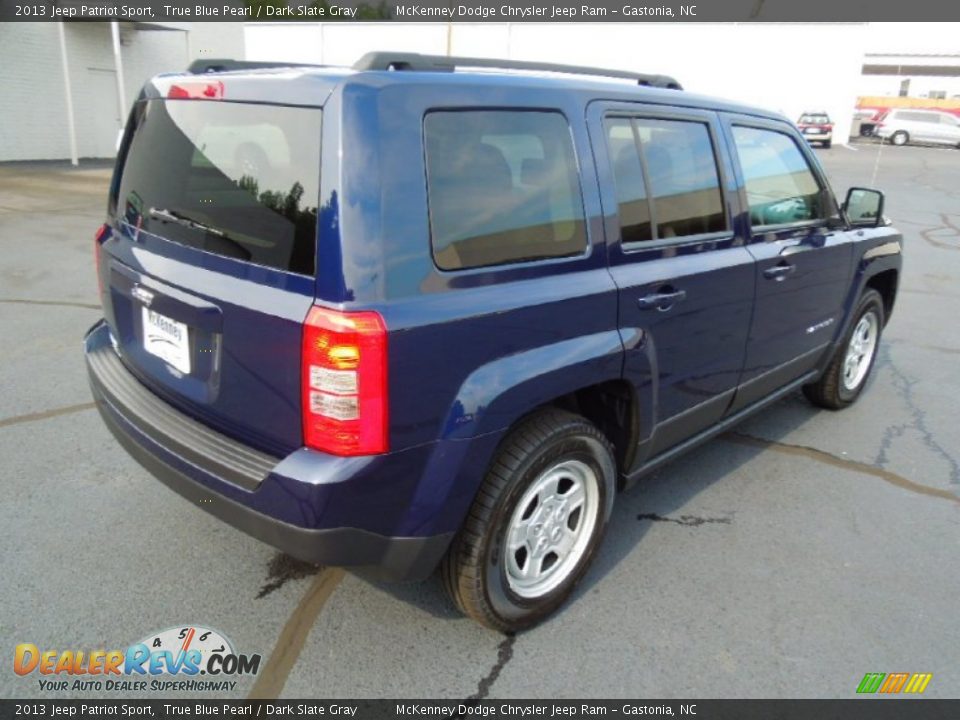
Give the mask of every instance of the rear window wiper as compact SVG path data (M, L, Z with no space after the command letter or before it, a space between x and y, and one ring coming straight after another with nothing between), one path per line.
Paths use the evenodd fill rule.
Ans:
M213 235L237 251L241 259L248 260L252 257L250 250L225 232L219 229L195 220L175 211L163 208L151 208L148 212L150 217L166 222L173 222L192 229Z
M177 212L163 208L150 208L149 212L149 216L167 222L174 222L192 229L209 233L225 239L230 239L224 231L197 221Z

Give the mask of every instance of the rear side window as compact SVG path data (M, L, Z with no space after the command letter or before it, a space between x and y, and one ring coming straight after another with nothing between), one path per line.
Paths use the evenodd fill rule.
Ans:
M739 160L744 176L752 226L787 224L824 218L821 189L807 161L792 138L783 133L771 130L734 125L733 133Z
M607 121L608 144L617 191L622 241L628 243L654 239L667 239L721 232L727 228L718 171L712 142L707 125L701 122L681 120L644 118L614 118Z
M938 123L939 119L937 115L929 113L905 111L899 111L895 113L895 117L900 120L905 121L918 122L934 124Z
M312 275L314 271L320 166L320 110L313 109L201 100L154 100L136 106L133 132L122 170L117 200L118 212L130 225L204 251L290 272Z
M424 134L431 236L434 258L440 269L453 270L584 254L587 243L583 205L571 135L566 119L561 113L533 111L441 111L428 113L424 122Z
M622 243L627 244L651 240L653 238L649 202L643 170L632 122L624 118L614 118L607 121L607 136L609 155L612 163L616 190Z

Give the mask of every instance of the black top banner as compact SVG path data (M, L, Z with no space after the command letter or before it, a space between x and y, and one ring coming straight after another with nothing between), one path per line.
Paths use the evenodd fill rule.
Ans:
M1 0L0 21L66 21L193 22L197 21L242 22L310 21L314 22L371 21L424 22L793 22L936 21L960 20L960 3L940 0L842 0L589 0L585 3L562 0L342 0L33 0Z

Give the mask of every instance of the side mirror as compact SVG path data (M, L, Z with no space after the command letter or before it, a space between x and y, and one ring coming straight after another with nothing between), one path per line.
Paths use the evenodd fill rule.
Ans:
M877 227L883 224L884 195L881 191L865 188L854 187L849 189L843 205L843 210L851 225L861 227Z

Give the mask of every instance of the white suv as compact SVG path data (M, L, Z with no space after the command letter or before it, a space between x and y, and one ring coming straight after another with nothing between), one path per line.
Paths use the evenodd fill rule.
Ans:
M909 142L932 143L960 146L960 118L949 113L929 110L895 109L886 114L877 124L875 134L884 140L888 140L895 145L904 145Z

